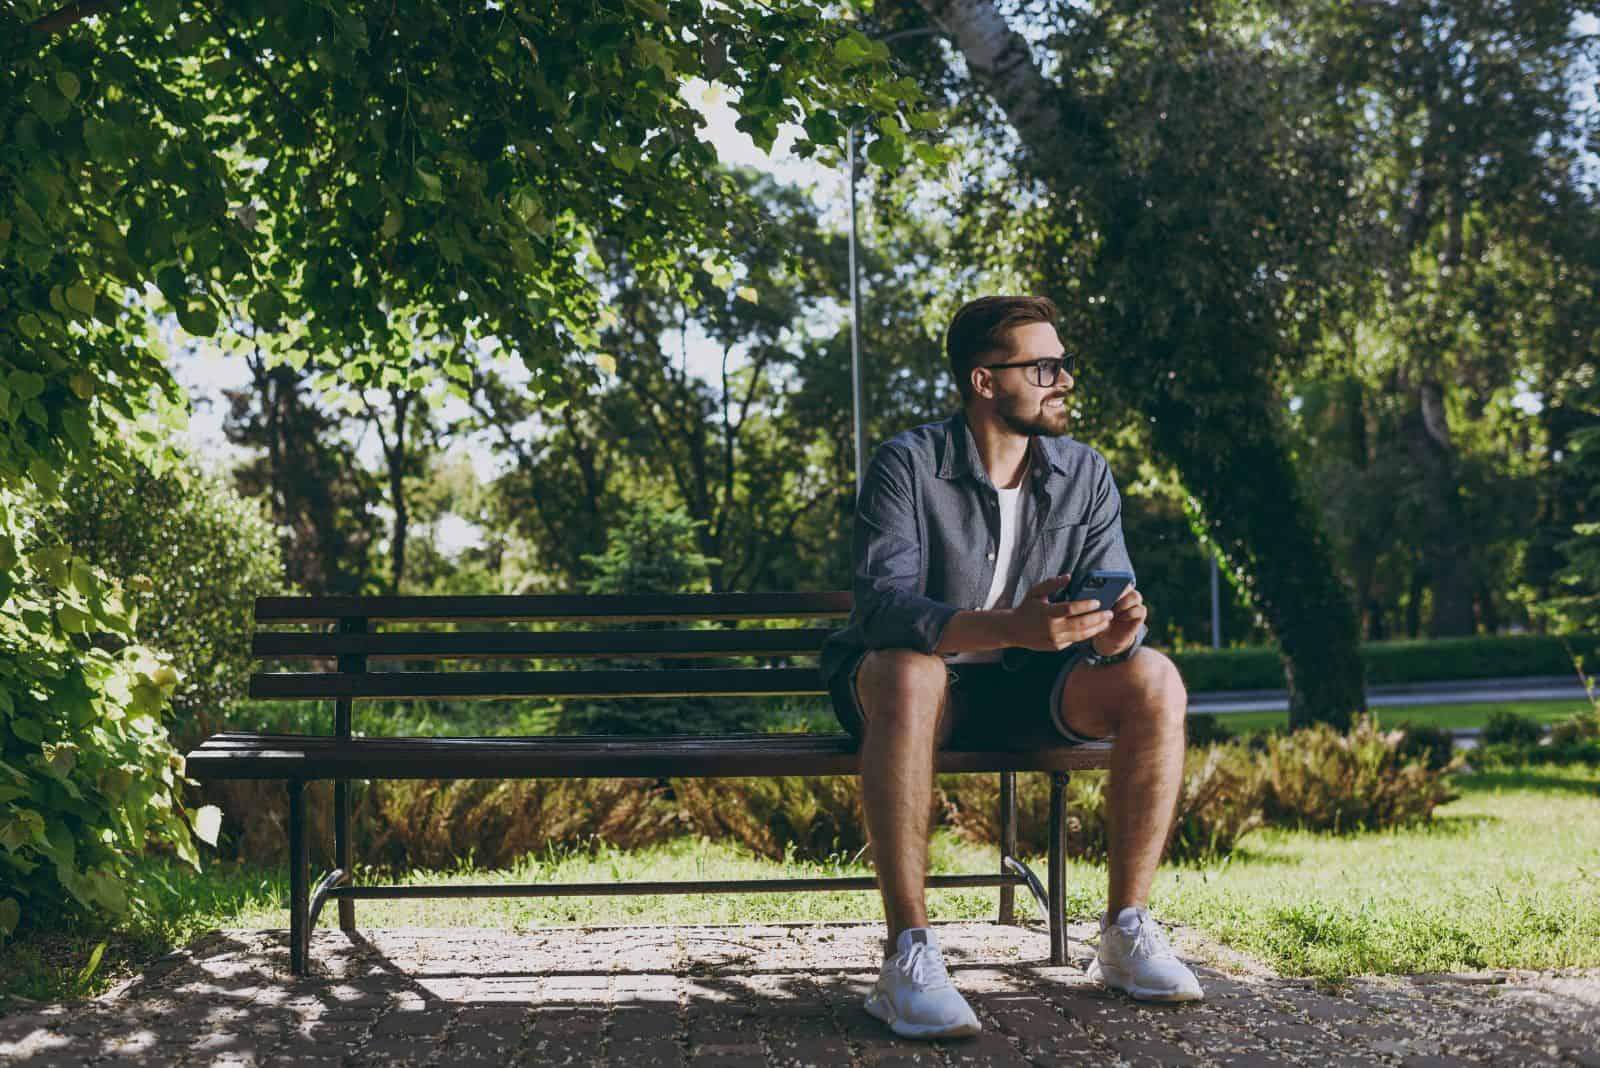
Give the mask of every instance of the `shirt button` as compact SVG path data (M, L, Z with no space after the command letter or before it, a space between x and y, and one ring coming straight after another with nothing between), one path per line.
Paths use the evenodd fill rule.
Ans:
M996 555L994 552L988 552L986 559L991 562L995 561Z

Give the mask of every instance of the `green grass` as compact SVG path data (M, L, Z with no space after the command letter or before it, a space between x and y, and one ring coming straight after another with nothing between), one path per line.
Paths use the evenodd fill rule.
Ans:
M1159 916L1200 928L1219 941L1262 959L1283 974L1335 979L1351 975L1499 968L1600 967L1600 768L1541 768L1460 778L1461 799L1439 808L1431 824L1411 829L1343 836L1274 830L1255 833L1228 860L1204 866L1163 867L1150 902ZM35 934L0 949L0 992L41 1000L94 994L170 949L216 927L283 928L284 874L219 863L201 873L154 862L145 870L157 902L156 914L117 933ZM357 915L362 926L482 926L511 929L550 925L871 920L881 916L875 892L360 902ZM746 856L727 844L682 840L656 849L627 853L606 850L527 859L514 870L418 874L398 881L481 881L554 882L782 877L816 874L871 874L860 861L784 865ZM935 871L988 871L994 865L994 850L966 844L943 829L935 835L932 862ZM1069 914L1087 917L1104 906L1104 867L1079 861L1066 871ZM934 891L929 908L935 919L983 919L995 913L995 890ZM91 976L79 974L101 938L110 938L104 959ZM1018 892L1019 911L1039 918L1027 894ZM321 917L324 927L335 922L332 905Z
M1392 726L1408 720L1413 724L1449 728L1480 728L1485 725L1491 712L1503 709L1548 725L1590 708L1582 698L1576 700L1504 701L1387 707L1373 709L1381 725ZM1287 728L1287 712L1217 713L1216 718L1220 725L1237 734L1249 734L1267 730Z
M1501 968L1545 969L1600 966L1600 769L1579 767L1460 777L1461 799L1438 809L1432 823L1418 828L1345 837L1284 831L1259 832L1229 861L1206 868L1163 868L1151 898L1161 914L1202 928L1220 940L1265 960L1282 973L1334 979L1350 975Z

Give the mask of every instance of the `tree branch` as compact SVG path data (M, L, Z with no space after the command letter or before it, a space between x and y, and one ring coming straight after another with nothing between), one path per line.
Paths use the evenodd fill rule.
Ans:
M40 18L28 26L31 32L42 34L51 34L60 32L91 16L114 9L120 5L120 0L82 0L82 2L68 4L55 12Z

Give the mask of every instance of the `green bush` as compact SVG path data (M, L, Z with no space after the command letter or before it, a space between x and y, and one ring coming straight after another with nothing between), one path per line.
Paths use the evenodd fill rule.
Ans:
M1480 744L1484 746L1508 744L1519 746L1536 745L1541 741L1544 732L1540 723L1532 718L1520 715L1507 709L1494 709L1490 714L1480 734Z
M1263 823L1260 787L1251 774L1242 747L1233 745L1188 750L1174 825L1166 856L1174 862L1201 861L1229 854L1241 838ZM980 843L999 842L999 787L997 775L945 775L939 777L940 800L947 821L961 837ZM1105 776L1078 774L1069 780L1067 799L1067 855L1076 858L1103 862L1107 845ZM1021 851L1037 854L1045 852L1048 845L1048 775L1020 774L1017 781L1018 839Z
M277 535L257 502L240 496L227 481L183 465L158 473L134 458L115 466L103 460L97 469L62 480L62 499L42 520L40 535L64 545L110 574L129 578L130 601L137 609L137 641L163 651L181 677L172 697L175 742L186 748L228 722L232 712L245 697L253 662L249 645L255 597L283 592L283 561Z
M1493 744L1485 744L1474 756L1474 762L1485 767L1512 767L1533 764L1600 764L1600 708L1592 708L1553 725L1547 740L1535 734L1532 739L1522 736L1500 740Z
M135 623L116 586L59 545L21 554L16 500L0 491L0 758L0 934L77 917L119 916L143 904L147 891L134 875L134 863L153 842L198 866L189 820L182 806L183 759L170 743L163 721L178 674L134 641ZM205 807L194 814L196 834L214 840L218 812Z
M1402 761L1419 760L1431 770L1443 770L1451 765L1455 757L1454 734L1447 728L1403 721L1396 726L1402 735L1398 748L1398 755Z
M1369 717L1360 717L1347 735L1321 724L1288 734L1261 736L1256 762L1266 823L1280 827L1337 832L1373 830L1425 821L1435 807L1455 798L1448 788L1446 772L1462 766L1454 759L1446 768L1435 768L1403 751L1404 731L1380 731Z

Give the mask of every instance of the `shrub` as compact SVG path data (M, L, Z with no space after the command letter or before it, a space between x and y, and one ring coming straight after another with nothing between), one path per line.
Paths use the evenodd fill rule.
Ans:
M1454 735L1449 729L1437 726L1414 724L1408 721L1402 721L1397 728L1402 734L1397 754L1403 761L1420 760L1431 770L1443 770L1451 765L1455 755Z
M176 742L185 748L227 722L231 710L245 697L253 662L248 641L256 596L283 592L283 560L276 533L257 502L240 496L227 482L188 466L156 472L139 459L126 458L115 472L107 460L97 469L63 480L61 503L45 517L45 534L114 576L138 576L130 599L137 609L136 640L166 653L180 678L172 697Z
M1189 750L1166 858L1176 862L1204 860L1230 853L1241 838L1263 823L1259 784L1248 772L1242 746L1215 746L1203 751ZM992 775L940 776L940 793L948 822L963 838L980 843L999 842L999 777ZM1078 774L1069 781L1067 799L1067 855L1080 859L1103 860L1107 844L1105 776ZM1017 801L1019 850L1042 854L1048 847L1049 784L1045 774L1018 775Z
M1475 755L1475 762L1483 766L1519 766L1527 764L1600 764L1600 710L1589 709L1553 725L1547 740L1541 738L1509 740L1485 746Z
M183 757L171 746L163 721L177 673L134 642L134 622L114 584L60 546L19 554L14 499L0 492L0 701L0 937L23 925L34 927L68 918L122 915L146 902L133 865L152 842L199 866L188 817L182 805ZM195 813L196 829L207 841L214 837L217 812L203 808Z
M686 818L707 838L732 838L754 853L779 861L789 856L819 861L838 853L854 854L867 843L856 778L851 776L798 776L767 779L673 779L670 786Z
M1223 724L1217 715L1209 713L1198 713L1187 716L1187 741L1189 746L1197 748L1205 748L1217 743L1233 740L1237 736L1235 732Z
M1258 760L1264 817L1270 825L1332 832L1385 828L1427 820L1436 806L1455 798L1446 785L1445 773L1462 765L1454 760L1444 769L1435 769L1402 753L1403 731L1380 732L1370 717L1360 717L1347 735L1321 724L1284 735L1266 736Z
M1489 715L1485 725L1480 734L1480 744L1484 746L1506 744L1522 746L1538 744L1543 737L1543 729L1539 722L1506 709L1494 709Z

